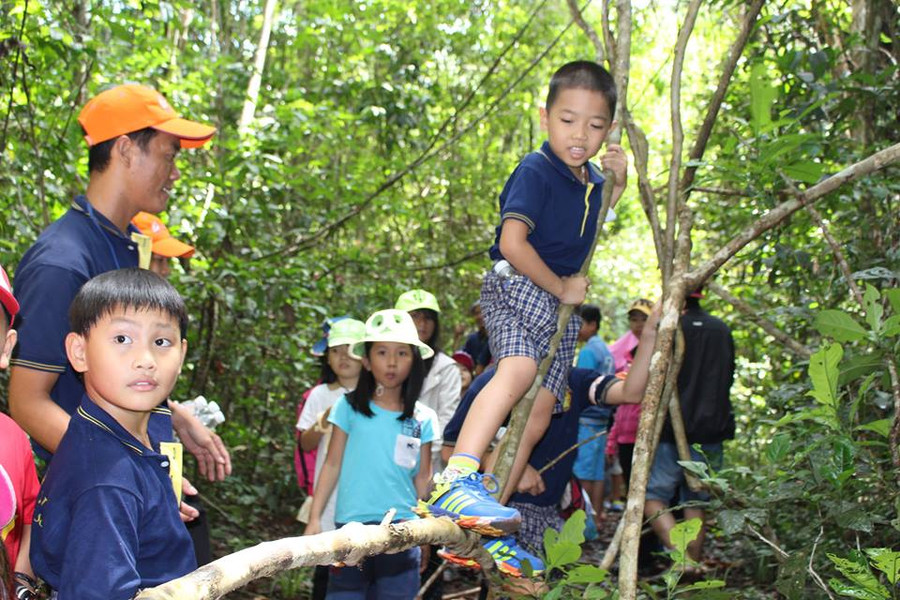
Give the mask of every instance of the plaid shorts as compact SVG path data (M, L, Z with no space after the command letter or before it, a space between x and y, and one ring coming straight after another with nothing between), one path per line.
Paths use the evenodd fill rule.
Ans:
M551 528L561 532L564 522L556 505L542 506L524 502L509 502L508 506L515 508L520 512L522 519L520 528L515 535L517 541L533 554L540 556L544 555L543 543L545 530Z
M503 277L489 270L484 277L481 294L481 310L488 333L491 352L495 361L511 356L524 356L532 359L539 364L549 351L550 341L556 330L559 301L555 296L533 283L528 277L519 274L509 277ZM560 408L565 399L568 372L573 362L575 346L581 323L581 318L573 314L569 321L550 368L541 385L554 394Z

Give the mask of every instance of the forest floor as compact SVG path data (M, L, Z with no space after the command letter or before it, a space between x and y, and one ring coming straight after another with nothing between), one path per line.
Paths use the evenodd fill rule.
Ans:
M726 597L750 600L778 598L770 578L759 574L767 570L759 557L754 557L749 547L717 536L714 531L707 538L702 565L705 580L720 579L726 582ZM275 578L266 578L255 581L248 586L225 596L231 600L303 600L311 598L312 568L302 568L287 572ZM480 573L453 568L443 584L443 598L479 599ZM581 562L598 565L612 537L622 513L609 512L598 538L584 544ZM654 589L662 598L666 597L663 575L670 564L664 557L651 555L641 562L639 576L642 586ZM293 522L272 522L267 528L267 539L275 539L297 535L297 524ZM214 553L218 556L225 554L228 550L214 543ZM610 581L614 584L617 566L614 566ZM760 579L770 581L761 584Z

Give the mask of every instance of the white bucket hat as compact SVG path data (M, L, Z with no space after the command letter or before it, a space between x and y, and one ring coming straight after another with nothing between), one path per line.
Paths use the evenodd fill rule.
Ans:
M418 348L423 359L428 359L434 355L434 351L426 344L420 341L415 324L409 314L405 311L393 309L388 309L374 312L367 320L365 324L365 334L362 339L350 347L350 355L356 358L363 358L365 354L365 342L392 342L409 344Z

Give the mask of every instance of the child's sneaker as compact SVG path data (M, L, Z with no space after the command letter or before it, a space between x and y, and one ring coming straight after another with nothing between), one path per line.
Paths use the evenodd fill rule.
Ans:
M499 504L490 494L484 484L485 480L492 482L495 491L497 487L496 479L491 475L481 475L475 472L445 482L439 475L435 476L435 488L427 502L420 500L415 512L421 516L448 517L461 527L481 534L495 537L513 533L519 529L521 522L521 516L518 510Z
M499 538L484 538L483 546L495 561L498 570L507 575L515 577L522 577L525 563L531 564L531 576L537 576L543 573L545 566L542 560L526 551L516 540L512 535ZM448 562L468 568L479 569L479 564L474 559L456 555L442 548L436 553L442 558Z

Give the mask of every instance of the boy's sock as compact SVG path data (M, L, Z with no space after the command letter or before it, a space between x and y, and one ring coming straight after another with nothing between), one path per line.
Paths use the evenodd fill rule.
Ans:
M480 466L480 462L479 458L473 455L464 453L455 453L450 457L446 466L440 477L445 481L451 481L459 477L464 477L473 472L477 472Z

